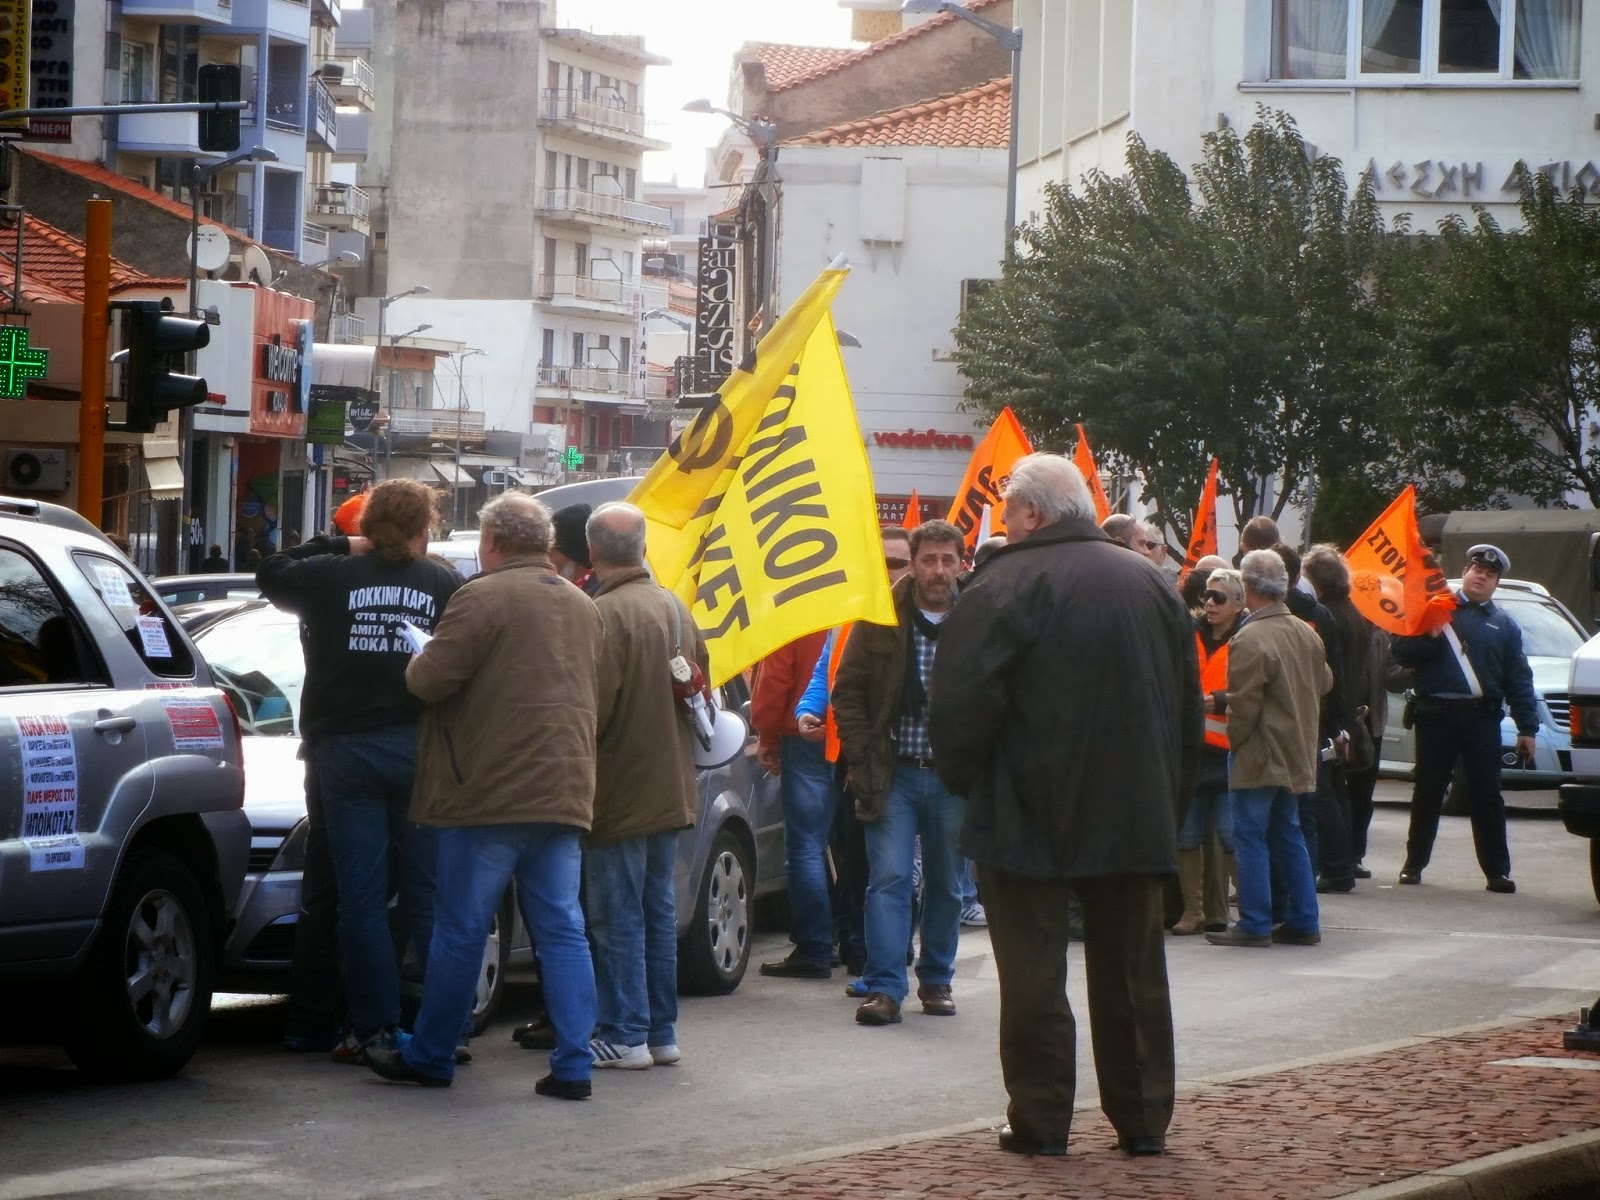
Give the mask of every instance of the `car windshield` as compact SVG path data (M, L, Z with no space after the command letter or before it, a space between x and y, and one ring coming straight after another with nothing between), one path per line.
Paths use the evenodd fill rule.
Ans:
M304 676L304 661L297 620L273 609L262 608L221 620L195 636L195 642L219 686L230 696L245 735L272 736L296 736Z
M1528 655L1538 657L1569 658L1583 645L1584 637L1557 607L1545 600L1531 596L1520 596L1501 592L1493 599L1516 620L1522 631L1524 652Z

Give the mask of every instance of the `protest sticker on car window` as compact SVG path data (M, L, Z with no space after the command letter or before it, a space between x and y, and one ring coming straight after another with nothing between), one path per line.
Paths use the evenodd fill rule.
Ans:
M143 648L144 655L148 658L172 658L172 650L163 619L158 616L142 616L137 619L137 626Z
M126 576L120 568L112 564L95 562L92 567L98 583L100 593L106 605L112 609L137 609L137 605L131 593Z
M163 703L172 733L175 751L193 752L222 749L224 743L222 730L218 716L210 702L203 700L170 700Z
M84 866L84 850L78 835L78 775L74 742L68 720L55 714L17 716L23 778L23 820L21 838L29 850L31 870L75 869Z

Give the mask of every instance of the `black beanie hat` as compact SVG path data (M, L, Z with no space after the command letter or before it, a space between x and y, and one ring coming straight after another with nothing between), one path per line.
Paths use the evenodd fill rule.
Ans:
M592 566L587 542L586 525L592 510L590 504L578 503L564 507L553 514L555 547L565 556L587 568Z

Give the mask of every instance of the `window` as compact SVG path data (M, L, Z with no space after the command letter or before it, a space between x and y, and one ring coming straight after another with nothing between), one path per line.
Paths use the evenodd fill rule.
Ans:
M159 99L164 102L193 102L197 99L198 43L198 28L193 26L162 25L160 33L159 53L161 69Z
M1479 79L1572 81L1578 78L1581 0L1274 0L1271 77L1278 80L1417 79L1445 81Z
M975 297L992 286L997 281L990 279L967 279L960 282L960 313L965 314Z
M558 157L556 152L546 150L544 157L544 172L545 186L550 189L555 189L561 186L558 177Z
M585 351L585 335L581 332L576 332L571 335L572 345L572 352L571 365L580 366L586 364Z
M153 102L155 98L154 61L154 48L148 44L124 41L122 45L122 84L121 101L126 103Z
M623 173L624 179L623 192L626 198L630 200L636 199L637 179L637 169L629 167L625 169Z
M121 628L134 650L153 674L170 678L191 678L194 674L194 663L186 645L176 628L138 578L116 560L87 552L76 552L73 556L78 568Z
M554 352L555 338L555 330L545 328L542 332L540 366L553 366L555 356Z
M0 688L40 686L84 681L72 622L57 594L39 569L24 554L4 548L0 553Z

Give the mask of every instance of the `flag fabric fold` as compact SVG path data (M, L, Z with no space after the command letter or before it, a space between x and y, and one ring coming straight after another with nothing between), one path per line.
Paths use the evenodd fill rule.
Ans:
M1207 477L1191 528L1191 535L1185 558L1185 575L1202 557L1218 554L1217 505L1217 495L1219 471L1219 460L1213 456L1210 463Z
M980 539L980 529L986 507L996 510L991 514L990 523L995 533L1004 533L1003 490L1016 461L1032 452L1031 444L1011 408L1005 407L997 417L988 433L975 450L958 490L948 518L964 535L968 550L973 549Z
M1457 604L1449 592L1445 573L1432 552L1423 543L1416 519L1414 486L1408 486L1346 553L1351 573L1351 600L1369 621L1395 635L1412 636L1432 632L1448 624Z
M922 523L920 498L917 489L913 488L901 526L908 531L913 530Z
M1111 512L1109 502L1101 483L1095 461L1082 424L1076 424L1077 443L1073 458L1074 463L1084 477L1095 504L1097 523L1103 523Z

